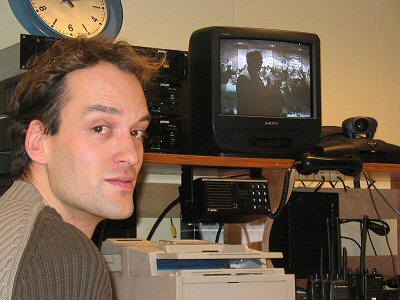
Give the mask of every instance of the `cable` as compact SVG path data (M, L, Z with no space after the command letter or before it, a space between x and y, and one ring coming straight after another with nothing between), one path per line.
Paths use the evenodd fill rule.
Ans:
M361 187L359 178L357 175L357 179L355 176L353 181L354 187L355 188L360 189Z
M171 217L170 219L171 233L174 239L175 238L177 237L177 231L172 219Z
M340 237L343 239L345 239L353 241L358 247L360 249L361 249L361 245L354 239L349 237L343 236Z
M246 173L237 174L224 176L220 177L222 178L228 178L226 179L235 178L247 176L251 173L248 172Z
M244 224L241 225L243 226L241 226L247 241L247 244L250 244L251 242L251 240L250 235L248 230L247 225L245 222Z
M292 173L292 169L293 167L289 168L291 169L287 169L285 175L284 180L283 189L280 202L278 207L275 212L272 213L272 212L267 213L267 216L272 219L276 219L280 214L285 206L287 200L289 189L291 173Z
M382 222L378 219L368 219L367 225L367 229L372 231L376 234L380 236L384 236L388 233L390 232L390 227L388 223L382 220ZM362 219L341 219L341 224L349 223L354 222L358 223L362 223Z
M364 215L361 236L361 242L360 261L360 273L362 277L361 284L361 289L363 298L365 297L366 299L366 284L365 280L366 270L365 266L366 252L366 238L367 228L368 216Z
M376 206L376 204L370 188L372 185L374 188L385 202L398 214L400 215L398 211L391 206L390 204L382 194L377 188L374 183L365 171L366 170L362 170L364 174L366 182L367 182L369 194L375 211L382 225L384 224L384 222L381 217ZM394 257L388 238L388 232L385 232L385 240L390 253L391 258L392 262L393 272L394 276L396 276L396 269Z
M303 186L298 186L293 189L295 191L296 191L302 188L308 188L312 186L312 181L309 182L307 186L302 179L301 181L300 179L299 185L300 184Z
M347 192L349 188L348 185L347 187L343 179L339 176L338 179L342 184L345 192Z
M325 177L323 176L321 176L321 180L318 184L314 191L314 192L318 192L322 187L322 185L323 185L325 181Z
M376 234L380 236L385 236L385 238L390 231L390 227L385 221L377 219L367 219L366 228L367 234L372 248L375 255L376 256L378 255L370 235L370 231L372 231ZM353 222L357 222L361 224L363 220L359 219L341 219L341 224ZM341 237L351 240L356 243L359 247L361 250L361 245L360 245L353 239L346 237Z
M400 216L400 212L390 204L390 203L386 198L376 186L375 183L369 176L366 172L367 171L363 170L362 171L364 175L368 185L368 189L370 190L370 188L369 184L372 186L384 201L396 214Z
M371 237L370 232L368 229L367 232L368 238L372 247L373 251L375 255L376 256L377 256L377 252L374 245L372 240Z
M164 210L160 215L152 227L148 235L147 240L150 241L159 225L169 211L175 206L180 203L180 199L178 196L178 198L171 202Z
M218 243L219 241L220 236L223 226L224 228L224 223L219 223L219 225L215 240L215 243Z

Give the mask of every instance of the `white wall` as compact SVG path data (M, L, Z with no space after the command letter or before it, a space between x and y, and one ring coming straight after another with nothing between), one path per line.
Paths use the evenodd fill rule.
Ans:
M378 130L375 137L400 146L400 127L397 123L400 110L400 90L397 83L397 70L400 70L400 34L398 29L400 25L400 0L333 0L329 1L313 0L207 0L200 1L188 0L165 0L153 1L123 0L124 16L124 24L118 38L125 39L136 45L186 50L191 32L202 27L214 25L221 25L272 28L311 32L318 34L321 40L322 107L323 125L341 126L341 122L346 118L361 115L375 117L378 121ZM20 33L26 33L13 16L7 0L0 0L0 50L18 42Z

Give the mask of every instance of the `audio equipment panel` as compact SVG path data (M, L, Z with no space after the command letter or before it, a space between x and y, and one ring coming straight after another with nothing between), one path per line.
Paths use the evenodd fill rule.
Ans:
M133 46L137 52L146 56L160 61L162 64L158 71L155 79L143 87L149 111L153 119L148 130L148 138L144 145L145 152L178 153L182 152L182 132L181 127L182 119L184 114L183 107L187 107L187 104L189 95L187 79L187 51L165 49L137 46ZM22 34L20 41L20 69L27 69L30 58L44 51L49 48L56 38L53 38Z
M147 131L147 138L145 139L144 146L145 150L149 152L176 152L180 149L181 145L181 136L180 138L181 130L180 131L181 125L179 118L162 118L156 115L152 115L152 119L149 127Z
M268 183L266 179L244 179L202 178L197 178L192 183L192 200L181 205L182 217L182 221L190 220L190 222L217 223L241 223L250 221L266 215L271 211Z
M184 113L183 108L188 106L187 105L189 95L187 79L187 52L176 50L162 49L143 47L135 47L135 50L140 53L157 59L163 62L158 72L158 75L154 81L144 86L144 91L149 111L152 117L152 121L147 131L148 136L145 142L144 147L146 152L174 153L178 153L182 152L182 132L181 128L182 120Z

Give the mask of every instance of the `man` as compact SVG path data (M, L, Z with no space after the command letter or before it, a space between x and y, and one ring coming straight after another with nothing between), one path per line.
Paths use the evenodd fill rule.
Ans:
M243 115L279 116L282 115L283 108L282 97L276 97L277 93L270 86L266 87L260 75L260 73L263 61L262 53L258 50L252 49L247 52L246 57L247 68L241 73L239 75L237 79L237 113Z
M251 50L247 52L246 57L247 68L240 73L237 79L237 106L238 114L249 115L255 115L261 111L263 106L265 106L267 89L264 84L259 74L262 66L263 58L261 52L257 50Z
M0 299L112 299L111 284L106 266L101 255L90 239L97 224L104 219L125 219L133 213L133 192L143 157L143 139L150 119L142 87L155 71L155 65L146 58L138 56L128 43L107 41L97 38L87 39L79 38L59 40L44 54L37 58L18 86L10 105L10 128L13 151L12 171L16 181L0 200Z

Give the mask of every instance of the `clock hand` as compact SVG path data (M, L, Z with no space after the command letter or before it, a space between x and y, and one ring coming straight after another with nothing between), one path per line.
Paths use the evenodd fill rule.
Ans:
M74 7L74 3L73 5L72 0L61 0L65 3L66 1L70 7L73 8Z

